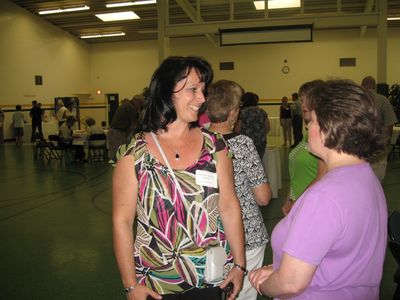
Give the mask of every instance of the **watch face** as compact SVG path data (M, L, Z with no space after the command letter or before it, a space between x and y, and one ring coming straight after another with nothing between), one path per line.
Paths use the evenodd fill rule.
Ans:
M282 69L282 73L286 74L289 73L289 69L290 70L288 66L283 66Z

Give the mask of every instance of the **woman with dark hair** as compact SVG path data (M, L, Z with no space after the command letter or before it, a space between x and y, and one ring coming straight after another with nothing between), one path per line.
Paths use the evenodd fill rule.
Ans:
M128 145L122 145L117 152L118 159L113 178L113 224L114 252L128 299L179 299L220 299L222 289L233 283L233 290L228 299L233 299L240 291L246 270L244 251L244 235L239 202L234 191L233 172L232 162L222 138L197 127L198 112L205 101L204 94L213 78L211 66L203 59L196 57L170 57L163 61L152 77L146 99L141 132L137 133ZM227 257L221 263L227 266L233 263L232 269L228 270L225 280L211 281L205 276L206 254L208 246L218 244ZM132 228L136 214L137 219L136 236L134 240Z
M249 137L241 134L233 133L233 126L238 118L240 100L242 95L242 90L239 84L235 82L227 80L221 80L212 84L208 90L207 105L207 112L211 121L210 130L222 134L224 138L227 142L230 150L233 154L233 160L235 184L236 193L240 201L240 205L242 210L242 217L245 230L246 262L247 268L251 270L261 267L263 262L266 245L269 239L268 234L259 207L268 205L271 197L271 190L267 180L263 166L253 142ZM238 297L238 300L257 300L257 291L251 286L247 277L245 277L243 287Z
M252 139L256 147L258 153L261 159L263 158L265 151L267 143L267 134L270 129L270 125L267 113L262 109L258 107L259 98L257 94L249 92L245 92L242 97L242 107L240 111L238 119L235 125L235 132L239 134L244 134Z
M260 268L249 275L252 285L263 294L278 298L337 300L335 299L379 299L379 290L385 254L387 233L387 207L383 189L367 160L385 150L385 142L382 132L382 123L375 100L361 87L350 81L332 80L319 85L309 92L308 97L311 113L311 118L308 127L309 150L325 162L328 172L317 182L307 189L296 202L288 215L275 226L271 240L274 257L273 265Z

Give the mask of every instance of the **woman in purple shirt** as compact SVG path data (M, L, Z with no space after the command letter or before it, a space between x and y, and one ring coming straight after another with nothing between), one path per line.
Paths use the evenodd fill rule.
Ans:
M260 293L277 298L316 299L352 299L375 300L379 299L379 291L386 245L387 208L384 194L380 183L367 161L373 156L384 150L384 142L381 132L381 121L375 102L363 88L349 81L334 80L325 82L312 90L309 95L311 111L311 120L308 126L309 135L308 140L310 152L319 157L326 163L327 173L298 199L289 214L276 225L271 240L273 251L273 265L263 267L251 273L249 277L252 284Z

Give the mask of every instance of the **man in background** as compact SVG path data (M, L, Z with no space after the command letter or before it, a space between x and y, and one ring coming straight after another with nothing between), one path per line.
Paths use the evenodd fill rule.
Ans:
M376 93L376 82L373 76L367 76L362 80L361 85L366 89L370 91L375 99L378 105L378 109L381 115L385 129L384 131L387 138L387 142L388 146L386 152L375 159L371 164L372 168L381 182L383 180L386 173L387 163L387 158L389 151L390 140L393 132L393 125L397 122L397 118L393 108L388 99L383 95Z
M125 143L132 137L134 132L137 128L139 126L140 112L144 99L143 95L135 95L132 100L124 99L122 102L123 104L119 106L115 113L111 122L108 134L109 152L110 150L109 157L113 158L117 151L119 146Z
M45 141L44 140L42 129L42 121L44 113L43 109L39 106L36 100L32 100L32 107L29 114L31 118L32 122L32 127L31 142L35 142L35 137L36 129L38 129L39 134L39 138L41 141Z
M292 115L292 127L294 140L294 144L290 147L292 148L296 147L299 142L303 139L303 132L302 134L303 122L301 104L301 102L299 98L298 93L293 93L292 95L292 99L293 103L291 107Z
M2 107L0 107L0 144L3 144L4 143L4 139L3 124L5 118L4 111L3 112Z

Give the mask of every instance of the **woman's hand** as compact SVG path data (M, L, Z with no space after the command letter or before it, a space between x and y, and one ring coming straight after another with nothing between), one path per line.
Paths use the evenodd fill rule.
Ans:
M289 214L290 211L294 204L294 201L289 198L288 197L284 204L282 208L282 212L285 216Z
M225 289L231 282L233 285L233 289L226 299L228 300L232 300L236 298L241 290L242 290L243 285L244 273L243 271L239 269L234 267L229 273L225 280L221 283L220 288Z
M267 265L269 266L264 266L256 270L250 272L248 276L249 276L249 280L252 286L256 289L259 294L262 294L260 290L260 287L262 283L270 277L273 272L273 268L272 265Z
M127 300L145 300L149 298L146 297L150 296L151 297L150 299L162 299L162 296L145 286L138 284L132 291L126 294L127 298Z

